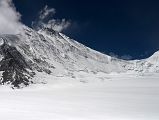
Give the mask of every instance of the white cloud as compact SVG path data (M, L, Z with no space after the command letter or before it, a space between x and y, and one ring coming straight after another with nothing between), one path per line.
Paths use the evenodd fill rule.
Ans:
M45 27L50 28L56 31L61 32L66 29L71 25L71 22L66 20L67 19L61 19L63 20L58 19L54 19L53 16L56 12L57 11L53 8L48 8L47 4L39 13L39 17L38 20L32 23L34 27L34 28L39 29L42 27Z
M48 8L47 4L40 12L39 14L40 14L39 18L42 20L46 19L51 13L53 16L56 12L54 8Z
M71 23L70 22L65 20L66 19L59 20L51 19L53 20L48 20L50 21L46 24L45 25L46 27L51 28L56 31L60 32L66 29L70 26Z
M16 11L15 7L12 2L12 0L0 0L0 34L19 34L17 33L21 32L22 28L22 23L20 21L21 15Z

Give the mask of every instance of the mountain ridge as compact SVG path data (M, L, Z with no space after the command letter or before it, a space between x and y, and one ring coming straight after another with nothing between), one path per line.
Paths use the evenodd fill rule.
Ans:
M68 75L73 76L74 72L82 71L86 72L98 73L96 72L112 73L110 72L125 73L129 72L132 73L142 73L159 72L159 62L158 64L159 56L159 52L154 53L151 57L141 60L130 60L128 61L109 56L94 50L70 38L63 34L48 28L44 28L38 31L36 31L24 25L24 33L16 35L0 35L0 64L1 68L0 70L1 74L1 79L0 84L10 84L14 87L18 87L25 86L35 82L31 80L36 76L36 72L41 73L43 72L49 75ZM4 76L11 76L8 78Z

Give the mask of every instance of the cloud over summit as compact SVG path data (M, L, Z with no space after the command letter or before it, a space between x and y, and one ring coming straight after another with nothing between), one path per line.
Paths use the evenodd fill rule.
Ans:
M17 12L12 0L0 0L0 34L18 34L22 32L23 32L23 25L20 20L21 20L21 14L18 12ZM51 28L55 30L56 31L60 32L64 30L70 26L70 21L68 21L64 19L54 19L53 17L56 12L57 11L53 8L49 8L47 5L39 12L39 16L38 18L34 23L33 21L33 26L38 29L38 28L45 27Z
M13 3L12 4L12 0L0 0L0 34L18 34L21 30L22 27L22 23L20 21L21 16L20 13L17 12L15 7Z
M37 20L32 23L33 27L36 29L40 29L41 27L45 27L50 28L56 31L60 32L68 28L71 24L71 22L66 20L67 19L55 19L53 18L56 12L57 11L53 8L49 8L47 5L39 12L39 16Z

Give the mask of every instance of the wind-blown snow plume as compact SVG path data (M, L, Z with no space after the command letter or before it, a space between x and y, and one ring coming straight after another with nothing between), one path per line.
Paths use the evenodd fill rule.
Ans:
M50 10L47 5L40 11L39 15L40 13L39 19L44 20L45 19L50 15L54 15L56 12L54 8L50 8Z
M112 52L111 52L108 54L112 57L124 60L129 60L133 59L133 57L129 55L125 54L125 55L120 56ZM105 53L104 52L104 54L105 54Z
M70 22L66 21L65 19L59 20L51 19L53 20L49 20L48 24L46 24L46 27L51 28L56 31L60 32L66 29L70 26Z
M15 7L13 3L12 4L12 0L0 0L0 34L18 34L22 29L22 23L20 21L21 16L20 13L17 12Z
M53 16L55 15L56 11L54 8L48 8L47 4L39 13L39 15L38 20L32 23L34 28L39 29L42 27L45 27L50 28L56 31L60 32L68 28L71 24L71 22L66 20L67 19L61 19L63 20L58 19L54 19Z

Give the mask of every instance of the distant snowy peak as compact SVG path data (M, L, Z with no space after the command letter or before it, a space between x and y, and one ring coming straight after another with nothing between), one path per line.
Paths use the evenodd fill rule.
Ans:
M158 62L159 64L159 51L158 51L156 52L152 55L152 56L148 58L149 61L154 62Z
M152 56L145 60L147 65L147 70L149 67L149 71L147 72L159 72L159 51L158 51L156 52L152 55Z

